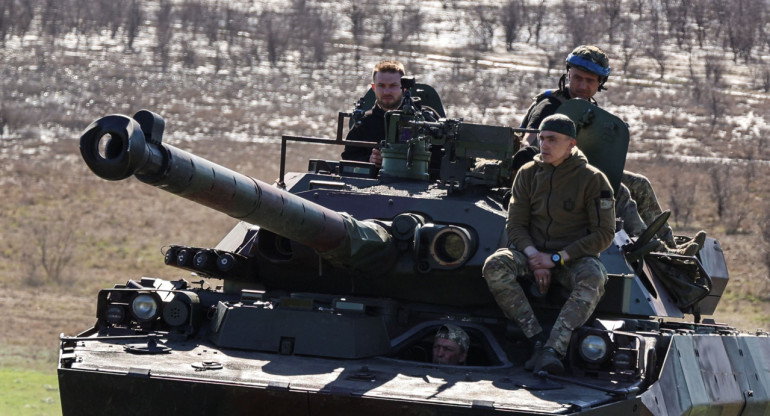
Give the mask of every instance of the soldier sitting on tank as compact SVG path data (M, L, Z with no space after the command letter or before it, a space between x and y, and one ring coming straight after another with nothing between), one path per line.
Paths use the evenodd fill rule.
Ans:
M607 54L597 46L589 45L582 45L575 48L566 58L566 73L560 77L558 89L543 91L535 97L522 122L521 127L528 128L536 128L544 118L555 113L562 104L572 98L582 98L596 105L595 94L604 89L611 71ZM652 224L653 220L663 212L649 180L643 175L624 170L621 181L628 189L640 216L644 222L644 228ZM666 244L660 249L678 254L693 255L703 246L706 236L704 231L700 231L691 242L677 246L671 227L666 222L657 234L658 238ZM532 158L539 150L537 146L535 132L524 136L521 149L514 157L513 165L514 171ZM626 206L622 210L630 213L630 209Z
M379 142L385 139L385 112L402 108L404 91L401 85L401 79L405 74L403 63L396 61L387 60L379 62L373 69L371 87L374 92L376 99L374 107L366 112L359 125L349 131L346 140L374 142ZM382 166L382 154L378 148L371 149L346 145L340 159L359 161L372 163L379 168ZM427 121L438 121L438 115L434 110L426 106L420 110ZM431 168L441 158L438 154L438 160L431 159Z
M435 335L432 350L432 362L438 364L461 365L465 363L467 356L470 342L467 334L461 327L451 324L446 324L441 326Z
M575 124L567 117L559 113L545 118L540 125L539 141L541 152L521 168L514 179L506 224L507 234L514 247L499 249L486 260L482 272L492 294L505 316L518 324L532 345L534 354L525 364L525 369L560 374L564 371L562 360L566 353L572 332L588 320L604 292L604 286L608 278L606 270L598 257L613 242L615 219L613 192L607 177L600 171L588 163L583 153L577 147ZM518 279L533 278L540 292L546 294L553 279L572 291L563 306L550 334L546 335L538 322Z

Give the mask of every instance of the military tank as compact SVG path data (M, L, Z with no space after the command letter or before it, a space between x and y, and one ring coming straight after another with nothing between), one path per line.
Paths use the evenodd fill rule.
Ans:
M136 179L240 220L215 248L169 245L163 261L193 279L134 278L97 293L95 326L73 336L61 335L58 373L63 415L212 414L352 415L501 415L770 414L770 340L766 333L747 334L704 317L713 314L729 278L719 241L709 237L697 256L687 257L653 252L654 225L638 238L628 236L619 225L613 244L600 256L610 275L605 294L591 319L572 335L564 376L527 372L522 365L531 352L522 332L500 313L480 272L486 256L509 244L505 233L506 195L511 179L510 160L516 149L519 129L468 123L458 119L423 120L412 99L422 92L417 84L403 109L386 114L386 140L381 143L343 141L344 125L354 126L360 111L339 114L336 139L283 136L279 180L272 186L163 143L164 120L146 109L132 116L109 115L89 125L80 138L80 152L93 173L108 180ZM571 100L560 109L579 123L578 144L618 184L628 144L628 130L621 120L580 100ZM287 145L298 142L383 148L382 170L364 162L310 159L307 172L285 173ZM435 364L430 357L435 333L445 324L457 325L469 335L468 357L463 365ZM543 326L553 322L566 295L554 286L545 297L533 288L528 295ZM429 160L436 146L442 150L440 169L431 172ZM213 288L206 281L222 281Z

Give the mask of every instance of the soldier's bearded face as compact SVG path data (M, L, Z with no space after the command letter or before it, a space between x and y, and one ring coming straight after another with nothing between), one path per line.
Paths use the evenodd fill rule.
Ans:
M376 100L380 107L386 110L393 110L398 108L401 103L403 94L401 87L401 74L396 72L377 72L374 77L374 81L372 84L372 88L375 92Z
M600 84L599 75L579 69L579 68L572 67L568 71L568 89L572 98L580 98L588 100L594 96L598 91Z
M544 130L539 133L539 143L541 151L541 157L544 163L548 163L557 166L560 164L570 156L572 147L576 145L576 140L564 134L546 130Z

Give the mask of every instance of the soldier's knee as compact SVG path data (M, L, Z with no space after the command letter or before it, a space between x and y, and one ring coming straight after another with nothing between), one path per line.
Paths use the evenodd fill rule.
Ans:
M521 254L509 249L500 249L487 258L482 268L482 275L491 287L498 283L502 283L509 284L514 281L520 276L526 274L526 265L522 264Z
M490 272L504 267L503 261L500 259L499 251L489 256L487 259L486 259L482 268L482 274L485 276Z
M607 273L603 273L600 271L595 272L597 273L592 273L585 276L582 280L584 283L593 287L604 287L608 279Z
M604 287L607 282L608 278L606 270L600 261L595 258L585 258L577 268L574 282L576 287L597 288L599 291L600 295L604 293Z

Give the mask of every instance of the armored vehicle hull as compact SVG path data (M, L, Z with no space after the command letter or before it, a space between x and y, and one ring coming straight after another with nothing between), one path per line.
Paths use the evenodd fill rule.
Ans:
M521 331L501 314L480 274L485 258L507 244L505 180L511 180L505 164L515 151L514 129L467 124L457 120L424 121L407 112L394 112L390 123L422 140L382 144L403 156L378 175L375 166L358 162L310 160L308 172L282 174L274 187L162 143L163 119L144 110L131 117L110 115L91 124L81 138L81 153L92 171L107 180L132 177L241 220L214 248L172 245L165 253L165 264L224 282L214 289L206 283L145 277L116 285L98 293L95 326L74 337L62 335L58 371L64 415L211 414L361 415L634 414L770 414L770 337L762 333L750 335L700 317L713 313L729 277L720 245L710 237L696 257L654 253L649 245L618 230L613 244L600 255L610 277L605 295L591 320L574 332L565 362L568 371L562 376L526 371L522 365L532 352ZM431 359L432 342L437 329L448 323L461 327L471 337L465 365L434 364ZM529 298L545 327L553 323L565 295L556 286L545 297L532 290ZM442 146L446 152L437 176L427 180L426 164L413 163L412 155L426 151L428 145ZM686 298L671 286L672 276L684 270L697 278L686 283L702 290ZM351 144L337 139L283 137L283 145L296 140L334 145ZM480 168L472 162L480 157L499 161ZM692 314L695 322L684 322L685 314ZM617 146L624 155L627 141Z

